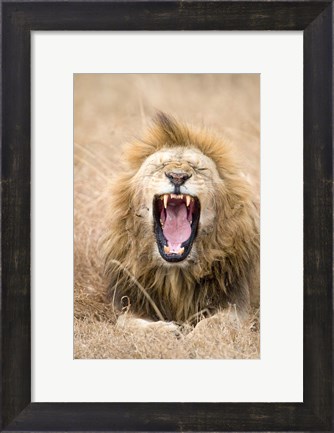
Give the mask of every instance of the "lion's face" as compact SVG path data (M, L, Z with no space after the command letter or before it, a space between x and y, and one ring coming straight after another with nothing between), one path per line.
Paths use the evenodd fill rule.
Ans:
M155 253L159 252L163 260L169 262L180 262L191 256L191 252L196 250L197 237L203 229L213 225L216 217L215 202L217 192L224 182L219 175L214 162L199 150L194 148L175 147L171 149L161 149L150 156L144 161L133 180L136 187L136 196L137 200L136 207L147 210L141 219L141 223L148 225L146 232L155 237Z

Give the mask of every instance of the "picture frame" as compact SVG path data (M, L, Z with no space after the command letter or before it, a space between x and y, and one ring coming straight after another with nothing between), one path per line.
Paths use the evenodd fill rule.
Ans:
M2 240L1 255L1 431L255 431L333 431L333 391L332 387L333 351L333 156L333 1L173 1L43 1L2 1L2 60L1 235ZM30 155L30 33L35 30L302 30L304 41L304 338L303 403L35 403L31 403L31 379L30 246L30 184L31 180Z

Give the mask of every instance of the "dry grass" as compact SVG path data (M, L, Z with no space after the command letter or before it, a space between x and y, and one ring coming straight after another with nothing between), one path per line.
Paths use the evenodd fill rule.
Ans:
M115 312L104 300L105 283L102 277L98 248L98 242L107 223L104 217L108 199L108 183L122 166L122 146L134 136L140 135L157 109L173 114L177 118L198 125L205 125L231 140L237 147L244 161L245 171L254 185L255 191L259 191L259 75L132 75L75 75L74 109L75 211L75 301L74 310L75 358L173 358L177 359L202 358L259 358L259 315L257 311L243 324L231 320L225 315L200 322L195 329L183 328L178 335L164 328L146 329L135 329L132 324L115 325Z
M199 322L196 328L185 327L176 335L167 328L138 328L130 322L118 325L104 321L98 321L94 319L80 320L75 320L75 350L76 358L99 358L126 359L130 358L141 359L145 358L168 359L210 359L214 358L241 359L251 359L259 357L259 343L258 322L256 316L242 325L235 322L231 322L223 315Z

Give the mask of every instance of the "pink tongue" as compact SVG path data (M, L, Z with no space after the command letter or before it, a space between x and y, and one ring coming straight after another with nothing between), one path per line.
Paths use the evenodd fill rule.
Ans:
M171 247L171 251L175 250L176 251L181 248L181 244L185 241L188 240L191 234L191 227L189 222L187 218L187 210L186 205L183 203L179 205L174 205L169 204L166 209L166 219L164 223L163 229L163 233L168 242L168 246Z

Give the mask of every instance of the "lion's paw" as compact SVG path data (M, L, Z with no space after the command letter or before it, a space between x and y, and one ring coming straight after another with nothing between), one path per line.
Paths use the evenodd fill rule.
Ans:
M121 315L118 319L117 326L131 328L139 330L144 330L159 331L165 332L165 331L173 333L176 337L180 337L181 334L179 325L173 322L159 321L153 321L145 319L125 315Z

